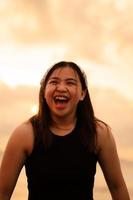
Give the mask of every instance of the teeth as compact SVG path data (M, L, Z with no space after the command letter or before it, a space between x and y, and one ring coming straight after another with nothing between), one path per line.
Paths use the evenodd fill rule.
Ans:
M56 95L55 100L68 100L68 98L64 96L57 96Z

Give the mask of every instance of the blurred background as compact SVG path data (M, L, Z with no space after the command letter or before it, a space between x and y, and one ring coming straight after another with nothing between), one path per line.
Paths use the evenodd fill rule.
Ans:
M111 126L116 142L119 156L124 177L131 197L133 198L133 125L133 90L133 30L133 0L75 0L71 1L63 0L0 0L0 160L1 160L7 141L15 127L37 112L38 100L39 84L43 75L50 66L59 61L64 60L75 61L85 71L88 79L88 85L96 116L105 121ZM95 200L104 200L111 199L108 189L99 166L97 166L97 172L94 193ZM27 196L27 187L24 168L21 173L15 190L12 199L15 200L25 200Z

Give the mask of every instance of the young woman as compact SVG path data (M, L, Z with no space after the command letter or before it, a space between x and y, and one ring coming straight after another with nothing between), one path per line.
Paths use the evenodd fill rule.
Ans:
M17 127L12 134L7 145L3 158L0 171L0 200L8 200L10 199L22 167L25 165L29 191L28 200L51 200L54 198L60 200L68 199L81 200L93 200L93 194L94 178L96 171L96 163L99 162L112 197L115 200L129 200L128 192L122 174L116 148L115 142L109 127L103 122L99 120L95 117L87 86L85 75L75 63L62 61L56 64L46 73L41 82L39 97L39 109L38 113L26 122Z

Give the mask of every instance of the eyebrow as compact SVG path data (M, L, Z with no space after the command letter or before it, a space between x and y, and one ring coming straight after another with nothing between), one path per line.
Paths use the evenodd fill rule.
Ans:
M73 78L67 78L64 80L68 81L72 81L76 83L77 83L77 80ZM57 77L52 77L48 80L61 80L61 78Z

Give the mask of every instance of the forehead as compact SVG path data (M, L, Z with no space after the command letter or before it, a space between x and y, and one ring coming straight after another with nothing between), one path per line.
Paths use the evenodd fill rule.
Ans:
M49 79L54 77L61 78L65 78L63 79L68 78L72 78L78 80L79 80L79 77L77 72L72 68L68 66L65 67L59 68L58 68L53 71L50 76Z

